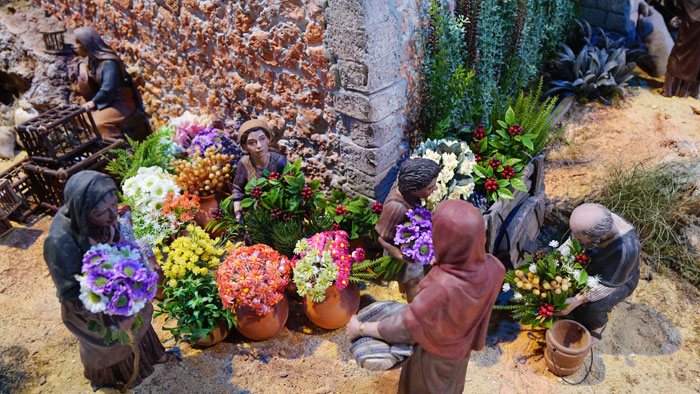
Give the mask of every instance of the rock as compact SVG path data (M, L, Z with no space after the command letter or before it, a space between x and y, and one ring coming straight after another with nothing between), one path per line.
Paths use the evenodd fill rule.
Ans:
M686 241L688 247L690 251L691 251L698 256L700 256L700 226L694 224L683 229L682 233Z
M314 394L323 394L331 392L331 388L327 385L325 385L319 388L314 391Z
M39 383L40 385L44 385L46 382L46 378L43 374L39 379Z
M285 371L283 373L282 371L279 375L280 378L285 378L289 376L289 373Z
M16 135L14 128L7 126L0 126L0 158L7 159L14 159L14 151L15 147Z

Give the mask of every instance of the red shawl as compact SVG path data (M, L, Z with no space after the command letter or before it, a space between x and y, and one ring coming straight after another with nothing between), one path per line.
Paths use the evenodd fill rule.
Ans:
M485 253L485 225L480 211L467 202L453 200L441 203L436 209L433 220L433 239L437 264L418 285L416 296L404 313L404 321L413 339L429 353L448 359L460 359L466 357L471 350L479 350L484 347L490 315L505 274L505 269L501 262L493 256Z

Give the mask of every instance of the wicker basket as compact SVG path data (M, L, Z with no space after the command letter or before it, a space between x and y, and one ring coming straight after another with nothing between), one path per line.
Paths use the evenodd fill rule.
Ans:
M54 169L70 166L75 163L75 159L94 147L102 138L90 113L80 106L70 105L62 105L45 112L34 118L16 126L19 137L28 153L31 160L43 166Z
M63 190L66 182L71 176L80 171L85 170L94 170L98 171L102 170L109 160L108 152L113 149L121 147L125 142L119 139L108 139L106 138L98 144L88 151L83 153L78 162L66 168L53 169L41 166L31 162L26 162L22 164L23 169L27 172L32 183L32 188L39 198L41 207L55 213L63 203Z
M18 208L9 214L9 218L16 221L24 223L30 221L31 216L36 212L39 207L39 202L38 197L34 192L31 182L28 175L21 165L27 161L26 159L17 163L11 167L0 173L0 183L6 181L10 184L16 196L18 196L21 202Z

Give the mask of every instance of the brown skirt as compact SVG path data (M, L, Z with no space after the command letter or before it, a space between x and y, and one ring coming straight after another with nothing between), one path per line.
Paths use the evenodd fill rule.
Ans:
M96 321L103 327L116 326L122 318L98 313L94 314L85 309L80 300L74 299L61 302L63 323L78 338L81 360L84 367L84 375L91 383L94 389L107 386L119 387L127 381L133 369L133 353L130 347L116 343L105 345L100 334L89 330L89 321ZM153 365L166 353L151 325L153 306L149 303L144 307L140 313L144 323L136 335L140 352L140 361L139 374L135 384L139 383L153 372Z
M674 76L669 72L667 72L664 87L664 95L670 97L672 96L683 97L700 98L700 81L687 81Z
M119 137L123 135L118 126L137 109L133 98L133 94L130 88L126 87L122 87L119 91L119 97L108 107L98 110L93 110L92 115L100 134L105 137Z
M459 394L464 391L465 379L470 354L461 359L455 360L446 359L430 353L426 351L419 345L414 347L414 353L403 366L401 372L398 389L398 394Z
M95 390L102 387L121 387L130 377L133 370L133 355L132 355L112 366L100 369L93 368L89 365L84 365L84 375L91 383ZM151 325L145 334L138 344L140 351L139 373L131 388L136 386L153 373L154 366L165 353L165 350Z

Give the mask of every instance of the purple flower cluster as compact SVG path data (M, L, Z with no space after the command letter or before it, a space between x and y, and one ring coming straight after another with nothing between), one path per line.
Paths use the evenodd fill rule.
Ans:
M212 146L221 147L221 153L233 157L232 164L236 164L238 160L244 154L240 147L224 131L214 128L209 127L200 132L191 140L191 144L187 152L193 155L198 152L201 157L207 149Z
M94 313L105 313L111 315L133 316L152 300L156 292L158 274L144 261L136 244L126 242L114 245L100 244L94 246L83 255L82 275L75 275L81 286L79 297L87 309Z
M418 207L408 211L406 215L409 220L405 223L397 226L394 242L401 250L404 255L410 258L417 263L424 265L430 264L434 257L434 251L432 237L432 214L426 208Z

